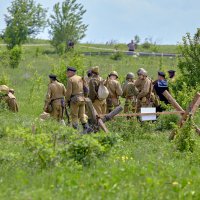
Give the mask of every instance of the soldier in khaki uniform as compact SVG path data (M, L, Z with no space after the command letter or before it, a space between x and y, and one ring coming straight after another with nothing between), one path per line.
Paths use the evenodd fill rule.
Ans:
M124 113L129 113L131 110L134 114L136 111L136 101L138 93L138 89L136 88L134 78L134 74L131 72L129 72L126 77L126 82L124 86L123 87L123 91L122 98L123 96L126 100L125 101L124 109ZM129 117L128 118L129 120Z
M3 102L4 100L7 105L10 111L14 112L18 112L18 105L16 99L16 97L14 95L14 89L10 89L9 87L5 85L1 85L0 88L0 92L4 93L3 97L2 98Z
M50 81L47 92L45 101L44 110L46 112L50 113L50 116L57 120L58 121L62 123L64 123L63 116L64 111L65 103L64 99L66 91L65 86L61 83L57 81L56 75L49 75Z
M113 106L114 108L118 106L119 106L120 102L119 100L119 96L121 96L123 92L122 91L121 85L120 84L118 80L117 81L118 77L118 73L116 71L112 71L109 75L108 80L107 78L106 84L105 84L109 92L109 94L107 100L107 113L109 113L113 110Z
M146 70L141 70L139 73L139 79L137 84L139 85L136 86L139 92L137 98L137 112L140 112L140 108L143 107L148 107L150 105L150 101L152 90L151 92L152 88L152 84L150 80L147 76L147 74Z
M107 113L106 112L106 99L104 100L99 100L98 97L98 89L101 81L103 81L103 80L99 75L99 67L97 66L92 68L92 77L89 83L89 97L91 100L95 109L99 115Z
M83 133L87 133L90 132L90 129L87 122L87 117L85 114L85 100L83 87L84 85L82 77L76 75L76 69L72 67L68 67L67 70L66 74L68 79L67 85L66 98L66 102L70 102L71 115L72 121L72 125L74 129L78 129L78 124L79 118L81 122L84 130Z

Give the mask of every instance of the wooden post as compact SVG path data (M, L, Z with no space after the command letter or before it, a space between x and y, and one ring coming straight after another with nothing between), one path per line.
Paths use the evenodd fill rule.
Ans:
M197 93L195 97L191 103L190 104L186 111L183 115L180 121L179 122L180 127L182 126L187 119L189 115L193 116L197 110L200 104L200 93Z
M107 128L101 118L99 117L97 112L93 106L91 100L89 98L85 98L86 100L87 107L89 108L89 111L91 114L92 121L95 122L96 125L99 125L104 132L107 133L109 132Z
M163 93L163 94L167 99L172 106L178 111L183 111L184 112L183 108L179 105L176 101L170 94L166 89Z

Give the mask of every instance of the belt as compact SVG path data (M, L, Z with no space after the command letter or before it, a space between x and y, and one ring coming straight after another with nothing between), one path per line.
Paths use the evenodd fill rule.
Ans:
M51 102L56 101L54 100L64 99L64 97L59 97L61 98L56 98L51 100Z
M71 97L78 96L84 96L84 94L82 93L77 94L71 95Z

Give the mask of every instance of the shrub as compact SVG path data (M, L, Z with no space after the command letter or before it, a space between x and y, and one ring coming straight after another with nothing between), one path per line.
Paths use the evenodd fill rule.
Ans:
M22 51L20 46L17 45L11 49L9 53L10 55L10 67L15 68L17 68L19 66L21 59L22 55Z
M115 61L120 60L123 58L123 53L118 51L117 52L113 54L110 58L113 60L117 60Z
M192 125L192 120L190 119L189 118L182 128L177 131L177 135L175 139L176 148L180 151L182 152L184 151L188 151L193 152L195 143L194 136L195 132Z

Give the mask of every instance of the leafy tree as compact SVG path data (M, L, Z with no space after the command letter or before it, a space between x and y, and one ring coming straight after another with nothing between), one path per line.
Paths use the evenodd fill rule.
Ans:
M182 56L183 57L179 57L179 61L178 66L183 76L184 80L187 84L189 86L195 86L200 83L200 29L197 29L197 32L194 34L193 39L190 34L191 33L187 33L186 36L183 37L183 44L179 46L180 52Z
M37 35L45 26L46 22L46 14L47 10L43 8L40 4L36 4L34 0L13 0L10 7L8 7L8 13L5 17L6 27L4 35L4 39L7 44L8 44L8 48L12 49L15 45L20 45L26 42L27 38L33 36Z
M140 37L137 35L134 36L134 41L136 49L137 49L138 46L140 42Z
M80 3L76 3L76 0L65 0L60 7L60 3L56 3L53 8L54 14L50 15L50 20L48 21L50 28L50 34L52 38L52 44L56 49L59 53L61 53L65 52L69 49L68 46L68 42L71 41L75 43L84 37L88 26L89 25L85 25L82 21L83 16L86 11Z

